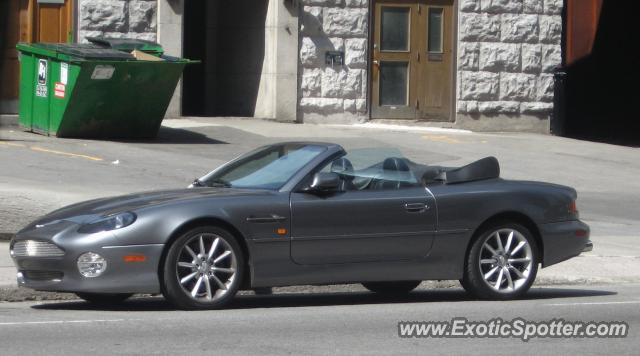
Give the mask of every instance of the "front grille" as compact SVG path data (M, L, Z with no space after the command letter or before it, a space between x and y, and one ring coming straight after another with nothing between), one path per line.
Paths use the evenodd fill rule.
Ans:
M11 252L12 256L19 257L57 257L64 256L65 252L54 244L49 242L33 240L24 240L22 241L17 241L13 246Z
M37 281L44 281L61 280L64 274L60 271L43 271L35 270L31 271L27 270L25 271L21 271L23 275L26 279Z

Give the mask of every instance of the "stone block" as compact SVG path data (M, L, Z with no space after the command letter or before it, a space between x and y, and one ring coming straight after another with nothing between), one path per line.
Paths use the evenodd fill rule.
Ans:
M301 18L301 32L305 35L317 35L322 33L322 7L314 6L304 6L302 11Z
M344 99L343 104L344 111L351 112L355 112L356 110L356 99Z
M540 42L550 44L560 44L562 36L562 17L558 15L542 15L539 17L540 37Z
M553 74L542 74L538 77L537 84L537 100L543 102L552 102L554 98L554 89L555 83Z
M463 12L479 12L480 10L480 0L460 0L460 10Z
M523 12L527 14L539 14L543 12L543 0L524 0L523 5Z
M550 114L553 109L553 103L533 102L525 102L520 104L520 112L524 114Z
M513 42L520 43L524 42L531 43L537 43L539 38L538 34L539 30L538 15L508 14L503 14L501 20L501 41L506 42Z
M539 73L541 69L541 45L537 44L522 44L522 50L521 61L522 71L526 73Z
M480 43L476 42L461 42L459 45L459 53L458 68L461 70L479 70Z
M561 15L563 6L563 0L544 0L544 12L545 14L554 15Z
M523 6L523 0L481 0L481 10L484 12L503 14L504 13L518 13L522 12Z
M368 61L367 43L367 39L363 38L344 39L345 55L345 63L348 67L353 68L366 68Z
M129 1L129 32L151 32L156 30L156 25L157 1Z
M80 3L80 28L83 30L106 31L111 32L121 32L127 30L127 12L128 14L127 2L110 0L86 0Z
M318 113L329 114L338 112L342 112L344 110L343 103L343 99L335 98L301 98L299 106L303 112L314 112Z
M560 44L556 45L541 45L542 57L542 71L544 72L551 73L560 65L562 60L561 49Z
M500 73L500 100L511 101L536 101L536 80L537 76L532 74L512 73Z
M323 12L323 29L326 34L332 36L361 37L367 37L367 27L368 13L367 9L357 8L335 8L325 8Z
M499 74L488 72L482 72L460 71L460 98L464 100L498 100L499 84Z
M324 66L325 56L326 51L344 51L344 40L340 38L329 38L321 36L317 37L303 37L300 48L300 61L303 67L317 67Z
M479 69L482 71L503 72L503 71L512 72L519 72L521 67L520 65L521 45L519 44L501 43L480 43Z
M321 96L328 98L334 97L345 98L359 98L361 94L363 82L362 81L362 69L353 69L349 70L328 67L324 69L322 76L322 81Z
M494 42L500 40L500 16L498 15L467 13L462 13L460 17L460 40L469 42L480 41Z
M322 74L322 70L318 68L314 68L310 69L305 67L302 71L301 84L300 83L303 97L315 97L319 96L321 92Z
M485 114L514 114L519 112L520 107L520 103L516 101L490 101L486 102L478 102L478 112Z

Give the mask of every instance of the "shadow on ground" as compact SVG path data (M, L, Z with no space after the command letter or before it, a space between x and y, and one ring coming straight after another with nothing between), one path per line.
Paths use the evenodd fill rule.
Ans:
M145 139L116 139L115 142L132 143L159 144L227 144L227 142L222 141L211 138L206 135L205 134L189 130L176 128L172 128L161 126L156 137Z
M384 304L420 303L463 302L476 300L460 289L445 289L441 290L429 290L415 291L407 295L397 296L387 296L366 292L309 293L293 293L266 295L247 295L237 296L226 309L282 308L320 306ZM168 311L176 309L161 297L140 297L130 299L123 303L110 305L97 305L82 301L73 301L42 304L31 306L35 309L58 310L93 310L116 311ZM532 288L522 300L541 300L548 299L605 296L618 294L612 291L563 288Z

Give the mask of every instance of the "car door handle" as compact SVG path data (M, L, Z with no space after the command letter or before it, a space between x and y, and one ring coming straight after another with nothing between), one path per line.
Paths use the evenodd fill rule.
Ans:
M422 212L428 209L429 208L426 204L422 203L407 203L403 205L405 206L404 207L407 212Z
M287 219L285 218L287 217L276 215L278 214L271 214L267 216L250 216L246 218L247 223L248 222L259 223L268 223L279 222Z

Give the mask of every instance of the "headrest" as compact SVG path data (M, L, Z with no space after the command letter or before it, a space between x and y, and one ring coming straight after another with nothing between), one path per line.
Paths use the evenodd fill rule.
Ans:
M353 175L354 169L352 164L348 159L344 158L339 158L335 160L334 160L331 165L331 172L342 174Z
M390 158L385 159L383 163L383 170L398 171L410 171L410 169L405 159L403 158L394 157L390 157Z

